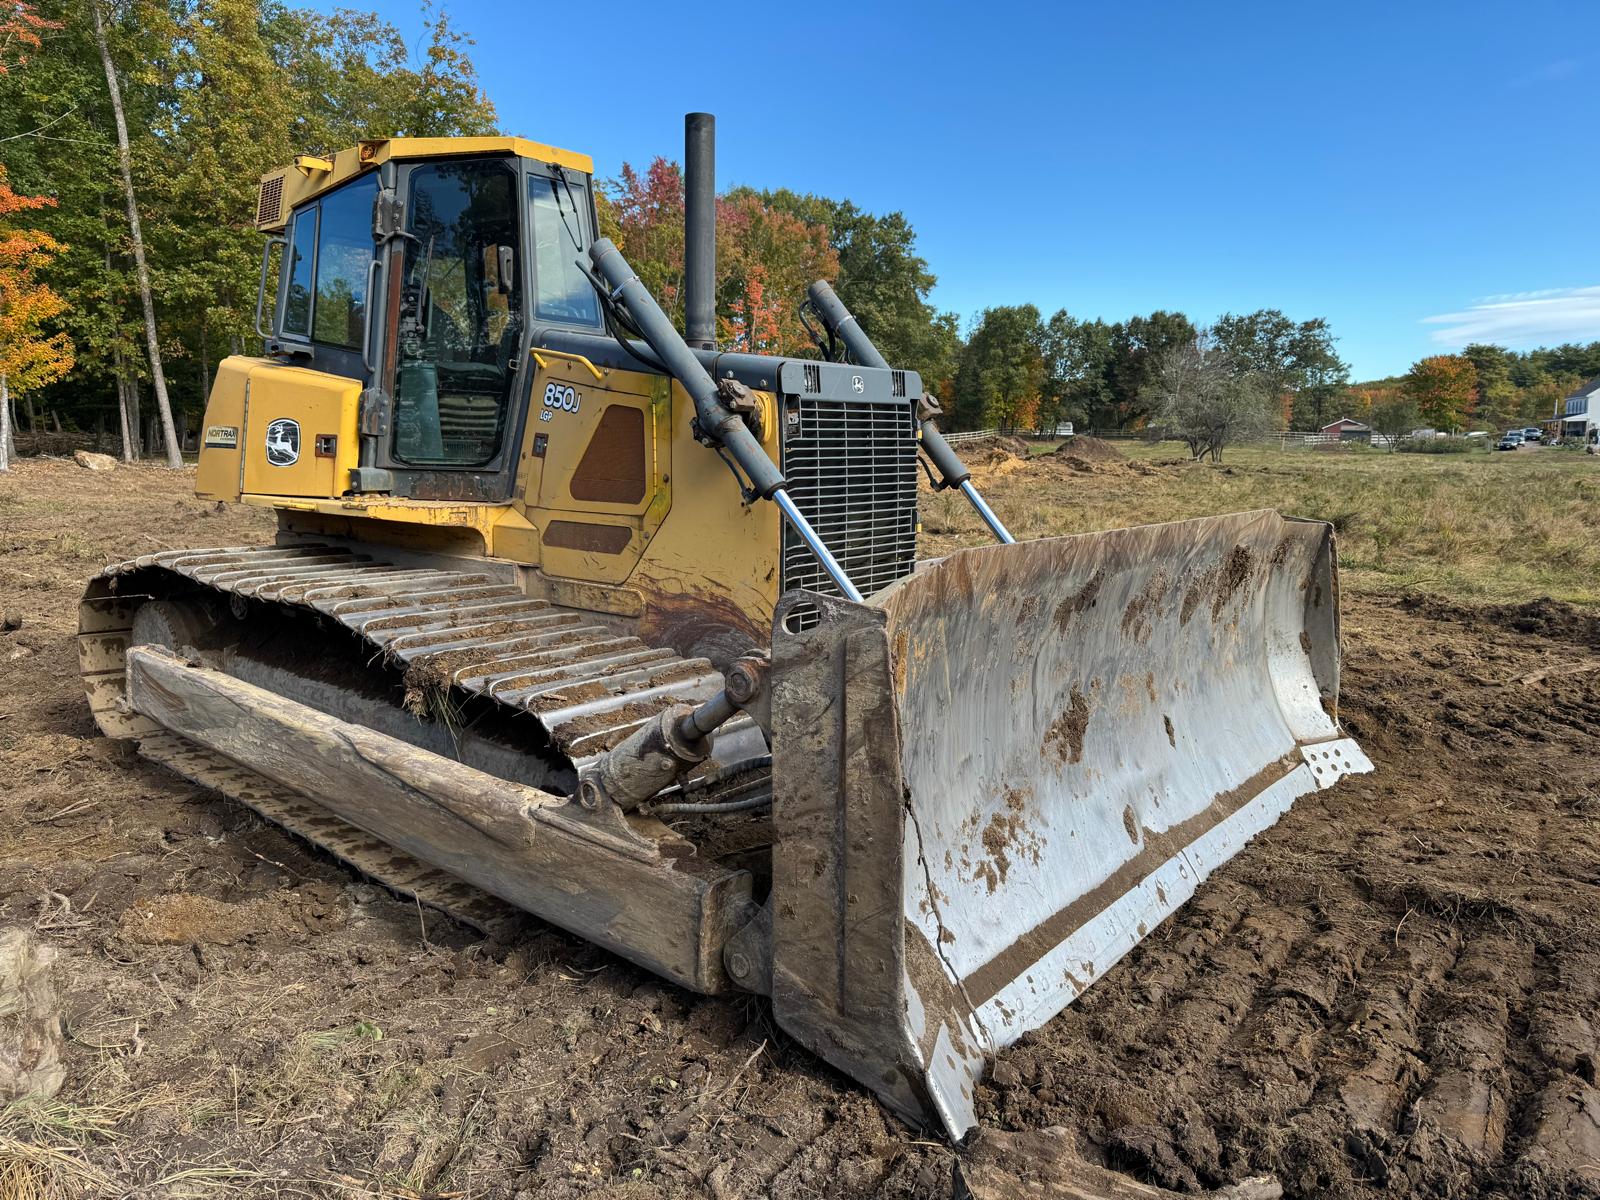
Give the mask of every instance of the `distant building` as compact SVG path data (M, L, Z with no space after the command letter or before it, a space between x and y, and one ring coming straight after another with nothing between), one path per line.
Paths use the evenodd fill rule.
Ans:
M1561 415L1542 422L1548 426L1555 437L1584 439L1590 429L1600 428L1600 376L1582 385L1564 399Z
M1343 417L1320 428L1322 434L1335 436L1341 441L1355 441L1370 442L1372 435L1371 426L1348 417Z

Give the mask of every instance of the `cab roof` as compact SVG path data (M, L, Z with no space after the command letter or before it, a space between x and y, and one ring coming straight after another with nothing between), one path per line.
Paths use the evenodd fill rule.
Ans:
M261 176L255 225L261 232L282 232L294 207L366 171L391 160L411 160L473 155L509 154L559 166L588 175L593 173L592 157L519 137L487 137L395 138L365 141L334 154L331 158L301 155L291 164Z

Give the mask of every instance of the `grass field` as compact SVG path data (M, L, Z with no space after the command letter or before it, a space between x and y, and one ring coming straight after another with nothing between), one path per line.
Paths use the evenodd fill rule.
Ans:
M1453 455L1394 454L1364 448L1333 451L1247 447L1229 449L1221 465L1191 463L1178 444L1115 443L1127 462L1079 460L1076 468L1046 442L1027 463L998 455L974 456L975 480L1018 537L1048 536L1268 507L1293 515L1329 520L1337 529L1344 586L1363 591L1419 591L1502 602L1545 595L1584 605L1600 604L1600 458L1551 449ZM948 493L924 497L923 513L929 551L987 541L985 532L960 496Z

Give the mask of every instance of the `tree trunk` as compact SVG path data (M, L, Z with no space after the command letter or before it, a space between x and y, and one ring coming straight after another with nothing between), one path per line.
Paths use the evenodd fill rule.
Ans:
M30 434L37 435L39 431L37 415L31 395L24 395L23 400L28 420L28 427Z
M50 412L50 416L54 431L57 435L63 433L63 430L58 411L53 408Z
M136 455L130 419L127 384L119 361L117 379L118 404L122 453L122 458L125 463L135 462Z
M0 373L0 471L8 471L10 467L10 459L14 455L10 417L10 401L6 375Z
M95 37L107 84L117 134L119 163L125 197L137 278L143 311L148 352L157 407L165 440L168 466L176 470L183 466L181 453L176 441L162 363L150 277L146 261L141 227L131 169L131 151L117 73L112 59L99 0L88 0L93 19Z

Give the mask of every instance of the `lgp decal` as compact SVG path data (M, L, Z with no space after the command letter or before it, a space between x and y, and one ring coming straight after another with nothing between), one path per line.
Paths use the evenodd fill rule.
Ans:
M851 378L851 385L854 392L859 393L864 393L864 381L862 376L854 374Z
M218 448L237 449L239 432L238 427L218 426L208 426L205 431L203 443L205 448Z
M559 412L578 413L581 403L581 395L570 386L557 383L548 383L543 394L543 410L540 415L540 421L549 421Z
M269 422L266 431L266 452L268 465L283 467L291 466L298 461L301 437L298 422L292 419L282 418Z

